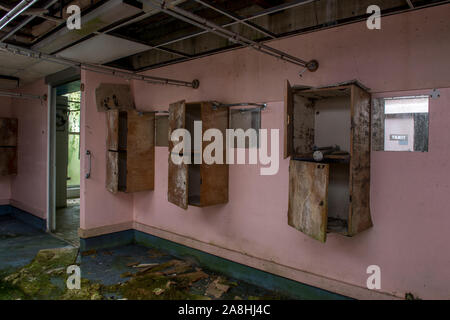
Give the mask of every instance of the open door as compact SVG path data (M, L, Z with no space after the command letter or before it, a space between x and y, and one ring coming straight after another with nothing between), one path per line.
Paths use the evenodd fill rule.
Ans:
M293 151L293 105L294 105L292 88L289 81L287 79L285 84L284 101L284 110L285 114L284 133L284 159L285 159L291 156Z
M289 172L289 195L288 224L293 227L311 237L322 242L326 242L327 228L327 203L329 175L329 165L309 162L291 160Z
M181 101L170 105L169 110L169 155L168 159L169 163L168 170L168 201L184 209L188 209L188 165L184 163L178 164L173 163L171 156L174 145L170 138L173 131L177 129L184 129L186 120L186 110L185 101Z
M148 190L154 190L154 171L155 163L154 159L155 147L155 113L140 113L136 111L128 111L127 153L127 192L138 192Z

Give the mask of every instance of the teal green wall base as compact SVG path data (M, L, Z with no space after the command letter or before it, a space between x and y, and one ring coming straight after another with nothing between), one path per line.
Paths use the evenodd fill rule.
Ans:
M83 252L91 250L97 250L110 248L125 245L134 243L135 234L134 230L130 229L130 230L123 231L90 238L85 238L87 239L80 238L80 251Z
M22 210L10 205L3 205L1 206L0 207L0 215L10 215L19 220L38 229L45 231L46 229L46 220L38 217L32 214Z
M348 300L350 298L298 282L241 264L195 249L136 230L129 230L110 234L90 238L80 239L80 251L86 251L96 249L103 249L133 243L162 250L178 258L183 259L193 260L199 265L207 269L225 274L230 277L271 290L296 299L311 300Z

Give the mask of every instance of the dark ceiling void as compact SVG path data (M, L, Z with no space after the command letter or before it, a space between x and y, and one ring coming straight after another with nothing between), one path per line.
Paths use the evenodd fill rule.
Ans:
M59 29L65 26L68 16L67 10L68 6L76 3L80 8L83 15L109 0L38 0L32 7L25 11L13 21L0 31L0 40L9 43L26 47L30 47ZM7 13L6 9L10 9L18 4L21 0L0 0L0 9L5 9L0 11L0 15L3 16ZM26 20L30 20L24 26L20 27ZM17 31L14 29L21 28ZM9 33L13 31L12 35Z
M200 32L203 30L192 25L169 16L163 13L159 13L142 21L136 23L116 30L110 34L123 36L132 39L143 41L152 46L158 45L190 35ZM194 1L187 1L178 6L199 16L220 25L232 22L233 20L211 9L205 7ZM214 2L229 3L225 7L231 12L235 12L252 6L253 2L248 0L240 1L227 1L222 0Z

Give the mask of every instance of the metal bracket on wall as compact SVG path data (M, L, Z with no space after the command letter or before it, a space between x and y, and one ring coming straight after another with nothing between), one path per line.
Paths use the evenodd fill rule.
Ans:
M151 114L152 113L158 116L158 115L160 116L164 116L162 115L166 116L169 115L169 111L163 110L159 110L161 111L138 111L139 115L147 114Z
M34 99L43 101L47 101L47 94L42 95L42 96L30 94L22 93L17 93L5 91L0 91L0 96L11 97L11 98L30 99Z
M432 93L431 91L430 97L433 99L437 99L440 98L440 91L437 89L433 89Z
M263 111L267 109L267 103L260 104L256 103L244 103L224 104L217 101L212 101L213 109L215 110L219 108L227 108L243 106L254 106L258 108L246 108L238 109L242 112L248 112L258 110Z

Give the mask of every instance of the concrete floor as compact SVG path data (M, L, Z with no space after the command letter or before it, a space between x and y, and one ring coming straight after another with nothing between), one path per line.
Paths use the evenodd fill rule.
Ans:
M178 259L163 251L136 245L130 245L79 254L78 249L55 237L34 228L8 215L2 215L0 219L0 299L140 299L175 299L179 300L230 299L278 299L287 298L278 294L253 285L248 284L202 268L193 261ZM66 268L73 263L79 264L81 271L82 283L81 290L68 290L65 285L67 277ZM40 251L40 249L65 248L73 257L69 263L67 259L55 260L60 249Z
M67 202L67 208L60 208L56 210L56 228L55 235L67 241L73 245L79 247L79 240L78 231L80 224L80 199L69 199Z

